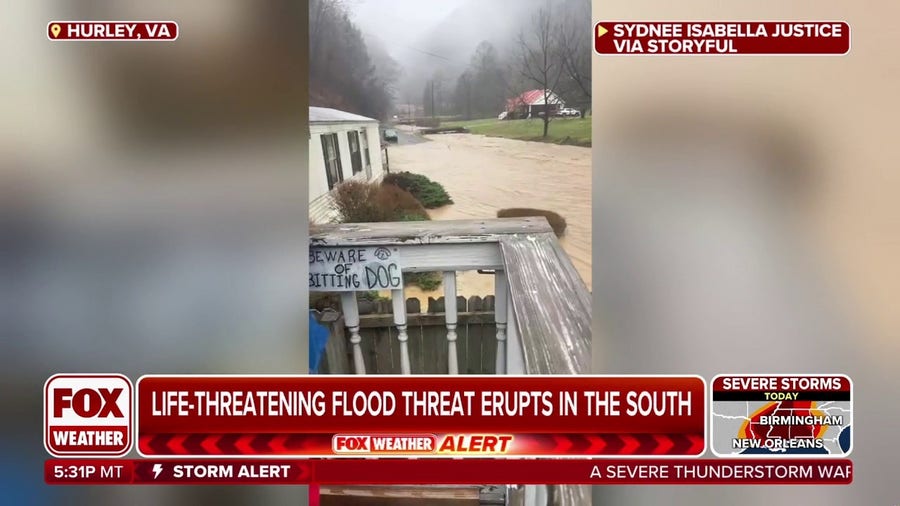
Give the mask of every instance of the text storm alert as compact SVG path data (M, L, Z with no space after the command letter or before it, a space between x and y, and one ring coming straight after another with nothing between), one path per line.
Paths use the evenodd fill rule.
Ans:
M44 417L44 437L46 450L54 456L123 456L130 451L132 444L132 385L129 379L119 374L57 374L46 381L44 393L45 410Z
M721 375L714 378L711 385L711 449L717 456L744 457L782 456L789 457L847 457L852 449L852 382L845 375Z

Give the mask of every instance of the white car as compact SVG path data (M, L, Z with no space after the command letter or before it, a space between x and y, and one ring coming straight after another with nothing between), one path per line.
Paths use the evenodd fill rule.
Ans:
M581 112L575 109L567 108L563 108L558 111L558 115L562 117L581 117Z

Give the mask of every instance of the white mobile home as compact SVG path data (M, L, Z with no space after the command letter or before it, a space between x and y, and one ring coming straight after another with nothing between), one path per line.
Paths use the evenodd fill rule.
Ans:
M383 170L378 120L330 108L309 107L310 136L309 141L309 219L316 223L324 223L332 221L335 216L330 190L342 182L350 179L376 181L382 177Z

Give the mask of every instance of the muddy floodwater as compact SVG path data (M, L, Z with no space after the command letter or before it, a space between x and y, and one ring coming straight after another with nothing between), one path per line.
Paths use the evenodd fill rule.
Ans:
M498 210L515 207L534 208L554 211L565 217L568 227L560 242L590 290L591 284L591 148L530 142L468 134L429 135L427 142L403 143L389 147L390 172L408 171L425 175L443 185L455 203L429 212L433 220L481 219L496 218ZM458 292L465 296L493 294L493 276L468 272L459 274L457 285ZM438 297L442 295L442 287L436 292L426 293L411 285L406 292L408 297L417 297L426 302L428 296Z

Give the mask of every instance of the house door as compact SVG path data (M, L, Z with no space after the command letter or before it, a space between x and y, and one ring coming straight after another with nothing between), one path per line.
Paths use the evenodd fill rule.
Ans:
M338 147L338 138L337 134L323 134L321 138L329 192L334 186L343 181L342 169Z
M359 132L355 131L351 131L347 133L348 137L350 155L352 168L352 172L354 176L363 170L362 158L360 150L360 145Z
M367 131L364 129L359 132L360 142L361 146L363 155L363 162L366 173L367 180L372 180L372 171L370 155L369 148L369 144L367 135Z

